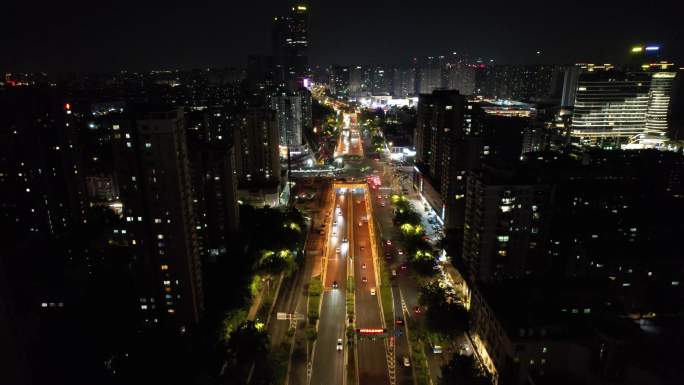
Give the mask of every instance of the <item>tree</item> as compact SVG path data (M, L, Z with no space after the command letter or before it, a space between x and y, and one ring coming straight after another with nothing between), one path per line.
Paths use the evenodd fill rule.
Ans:
M229 366L225 372L228 373L227 378L239 376L235 378L245 378L252 364L256 362L261 362L267 358L269 343L269 338L264 329L263 324L252 321L243 321L235 330L231 332L226 347L226 361Z
M441 367L441 376L439 380L439 385L491 385L491 380L489 376L474 359L473 356L454 354L449 362Z
M447 334L452 334L456 331L463 330L467 327L468 315L465 309L454 291L448 289L437 281L432 281L422 286L420 291L419 302L427 308L426 315L426 320L429 328Z

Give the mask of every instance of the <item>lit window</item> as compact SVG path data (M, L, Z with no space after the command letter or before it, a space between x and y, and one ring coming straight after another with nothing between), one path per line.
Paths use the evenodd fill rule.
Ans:
M163 234L159 234L158 233L157 238L161 240L162 239L164 239L164 235Z
M159 218L155 218L154 221L154 223L158 224L161 223L161 219Z
M120 126L118 124L114 124L112 128L114 129L112 130L119 130Z
M161 265L161 270L168 270L168 265Z
M129 148L133 147L132 146L131 142L126 142L126 146Z
M152 144L150 143L145 143L145 148L151 148Z
M130 135L131 134L127 133L125 134L125 138L130 139Z
M508 242L509 238L509 236L507 235L501 235L497 237L498 241L501 242Z
M147 310L148 306L144 304L140 306L142 310Z

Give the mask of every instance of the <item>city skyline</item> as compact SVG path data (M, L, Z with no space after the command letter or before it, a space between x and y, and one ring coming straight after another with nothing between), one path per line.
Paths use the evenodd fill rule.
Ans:
M676 349L684 343L684 266L680 244L684 226L684 52L675 7L617 2L446 2L280 1L206 3L122 1L96 6L81 1L35 6L10 1L0 32L0 164L0 383L10 385L152 385L679 385L684 374Z
M571 64L577 62L620 62L626 60L624 47L639 44L661 44L664 57L677 63L684 57L684 49L678 42L683 37L675 21L675 1L662 3L656 17L643 17L641 8L626 2L613 1L596 4L581 2L571 7L559 8L552 4L536 1L511 5L497 0L480 5L433 1L416 8L408 4L380 2L349 2L323 5L322 1L307 1L312 39L310 46L310 65L347 64L408 64L412 58L458 52L504 64L535 63ZM193 68L233 66L245 67L247 54L271 52L271 22L288 11L286 3L271 0L265 3L191 5L183 2L167 4L119 2L115 5L101 5L96 9L86 3L43 5L45 11L38 14L20 2L13 2L3 11L6 15L0 42L8 54L0 60L0 68L6 71L29 71L64 72Z

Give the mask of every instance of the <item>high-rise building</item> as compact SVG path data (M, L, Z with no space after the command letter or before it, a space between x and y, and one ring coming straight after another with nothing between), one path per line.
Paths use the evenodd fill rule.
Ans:
M139 296L141 317L145 325L153 326L158 323L181 332L198 321L203 308L203 292L200 255L195 223L183 110L159 106L134 106L121 116L112 118L110 122L113 135L112 143L114 151L115 177L118 183L125 227L119 230L126 238L134 258L135 285Z
M330 72L330 79L329 86L331 94L336 97L341 98L345 98L349 96L350 86L350 68L347 66L332 66Z
M418 78L418 89L421 94L426 94L445 86L444 76L445 56L439 56L437 57L431 56L426 59L424 64L419 67Z
M8 238L36 235L48 239L61 235L83 220L85 205L85 189L81 177L83 173L78 138L81 119L87 112L65 98L54 88L38 89L26 87L3 90L0 97L0 222Z
M396 67L392 69L392 85L391 92L394 97L399 98L403 98L415 95L415 68L409 67L404 68L402 67Z
M239 215L237 200L237 172L235 168L234 135L235 114L222 106L213 106L205 110L190 112L187 117L186 131L189 153L190 172L192 177L193 203L196 225L203 262L212 260L231 251L231 243L238 231Z
M276 66L279 66L284 77L282 81L286 84L289 89L297 88L297 84L301 84L302 79L308 74L308 53L309 43L308 20L308 9L306 5L299 4L291 7L289 11L286 15L274 18L273 31L273 55L275 60Z
M365 96L369 95L371 93L372 85L372 74L371 67L367 66L356 65L350 68L350 95L354 97Z
M468 180L463 246L463 261L469 280L483 282L523 277L531 271L547 271L536 266L548 262L548 252L551 189L548 185L517 181L505 176L494 176L487 172L476 172L469 175Z
M235 139L236 144L235 149L236 166L240 187L276 186L280 183L279 138L278 124L275 111L264 107L248 107L245 111L241 112L236 132Z
M466 175L467 171L479 166L481 151L481 141L477 139L482 132L484 113L475 103L470 102L456 90L437 90L429 94L420 95L417 113L417 126L415 134L416 162L421 172L416 182L421 193L428 183L436 194L424 194L448 229L457 229L463 221L459 219L463 216Z
M661 63L645 64L637 71L616 69L613 65L602 65L582 64L578 65L580 71L575 96L571 130L571 136L582 143L615 146L626 144L660 145L667 140L667 123L672 86L676 75L672 63L662 62Z
M294 92L276 94L271 97L271 108L276 112L279 135L279 142L281 146L296 147L303 145L303 132L310 129L312 124L311 109L311 93L305 89L300 89Z
M519 159L522 149L524 130L528 123L527 119L486 114L484 108L477 102L469 100L455 90L435 90L432 94L420 96L417 112L417 125L415 135L416 157L417 172L414 176L414 183L419 191L435 211L437 216L444 224L447 231L453 232L456 245L460 248L460 237L464 227L467 193L466 185L470 172L479 170L486 165L496 167L514 162Z
M464 63L447 63L445 70L446 72L446 88L453 90L457 90L464 95L472 95L475 91L475 67Z
M371 70L371 86L370 90L373 95L381 95L389 93L390 78L390 74L386 71L384 66L374 66Z

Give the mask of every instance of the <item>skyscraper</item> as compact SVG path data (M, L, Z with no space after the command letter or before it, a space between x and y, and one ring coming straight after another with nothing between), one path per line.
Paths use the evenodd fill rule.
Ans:
M283 76L282 82L290 89L297 89L297 83L301 83L302 79L308 74L308 50L309 46L308 23L308 9L306 5L300 4L291 7L289 11L286 15L274 18L273 30L272 34L273 40L273 55L275 60L276 66L279 66Z
M329 85L331 94L339 98L345 98L349 96L350 84L350 68L347 66L332 66L330 73L330 83Z
M146 325L162 324L181 332L198 321L203 307L202 278L191 191L191 180L185 134L183 110L160 106L134 106L122 116L112 118L115 177L119 185L125 228L119 230L126 238L135 260L136 289L139 294L141 318Z

